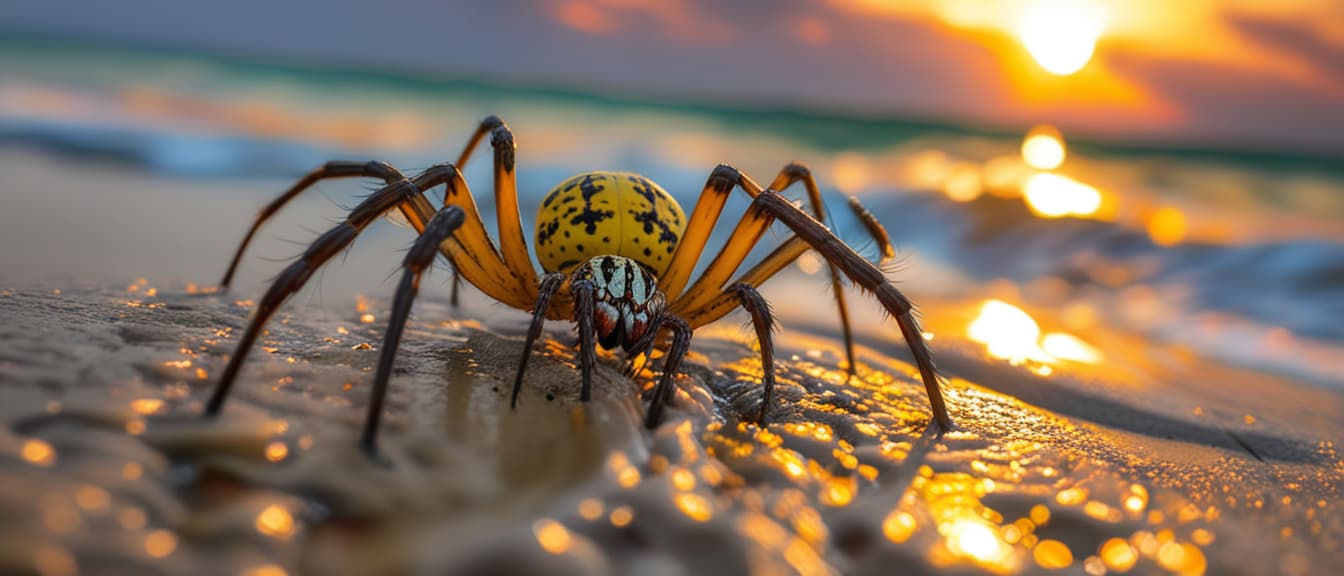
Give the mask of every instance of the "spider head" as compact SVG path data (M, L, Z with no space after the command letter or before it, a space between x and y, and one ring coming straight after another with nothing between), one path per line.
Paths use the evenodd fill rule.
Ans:
M594 322L599 345L609 350L619 345L627 352L634 351L649 335L649 329L653 323L663 312L665 305L665 296L657 290L655 278L644 267L634 260L619 256L598 256L585 261L575 268L571 278L575 281L587 281L595 286Z

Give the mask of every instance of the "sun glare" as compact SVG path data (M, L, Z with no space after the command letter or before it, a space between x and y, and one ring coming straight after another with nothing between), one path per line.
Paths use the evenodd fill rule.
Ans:
M1102 362L1103 354L1099 349L1070 334L1054 332L1044 334L1035 319L1021 308L997 299L991 299L984 302L976 319L968 326L967 335L971 340L985 344L990 356L1009 360L1011 364L1018 365L1029 361L1044 364L1065 360L1079 363L1096 364Z
M1030 130L1022 143L1021 150L1022 156L1025 162L1034 168L1041 170L1054 170L1062 164L1066 157L1067 153L1062 134L1055 127L1048 125L1039 125Z
M1036 62L1044 69L1055 75L1066 76L1077 72L1090 61L1103 28L1102 16L1094 7L1076 2L1048 2L1031 5L1025 12L1019 24L1018 35L1020 40Z
M1023 187L1024 195L1028 205L1036 215L1047 218L1058 218L1068 216L1089 216L1097 212L1102 203L1102 195L1096 188L1061 175L1050 173L1038 173L1028 178Z

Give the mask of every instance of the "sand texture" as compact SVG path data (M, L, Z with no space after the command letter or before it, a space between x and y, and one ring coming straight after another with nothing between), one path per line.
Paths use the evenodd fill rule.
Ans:
M929 411L912 366L865 347L859 378L845 383L833 340L791 331L780 341L778 403L766 430L742 421L760 401L760 363L738 327L711 328L699 333L668 422L651 433L642 429L640 393L651 387L651 372L626 380L615 357L602 358L591 403L581 404L570 331L558 322L539 346L516 413L507 409L508 390L521 348L522 316L486 305L455 310L431 297L417 306L393 379L380 463L365 459L356 444L383 324L382 302L341 312L295 303L285 307L254 353L222 418L201 419L200 407L253 305L238 294L187 294L185 288L124 287L0 291L0 517L0 572L50 574L337 574L404 573L516 574L1037 573L1322 574L1344 564L1339 492L1344 464L1336 450L1340 396L1318 391L1236 392L1234 400L1205 399L1200 415L1183 418L1149 408L1162 403L1061 380L1036 380L977 358L971 347L938 342L951 379L946 393L959 429L941 437L928 433ZM1245 422L1229 402L1263 404L1259 423Z

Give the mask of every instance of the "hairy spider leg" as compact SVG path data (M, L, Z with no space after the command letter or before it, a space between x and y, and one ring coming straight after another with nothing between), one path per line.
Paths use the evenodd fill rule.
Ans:
M910 301L885 279L883 273L822 224L771 188L758 194L747 211L753 220L766 220L765 227L784 212L790 220L782 220L793 232L793 236L736 281L744 285L758 286L787 266L810 247L836 266L855 283L874 294L896 321L913 354L939 427L949 431L952 426L933 363L933 356L924 341ZM696 329L718 319L742 303L738 292L725 290L715 297L688 305L684 302L691 290L671 306L671 310L681 310ZM885 257L893 252L884 229L857 199L850 199L849 205L879 243ZM751 250L748 246L734 250L734 258Z
M551 299L560 289L566 279L565 274L558 272L551 272L544 275L539 286L539 294L533 309L533 316L530 324L511 395L510 408L516 408L518 398L522 385L523 378L531 353L534 342L543 329L547 311Z
M811 248L805 240L790 231L790 237L769 255L736 279L733 284L744 283L758 287L782 270ZM738 307L737 297L730 291L726 290L705 305L685 313L685 318L695 329L720 319ZM855 214L864 224L880 247L884 260L894 255L894 249L890 243L885 229L857 198L850 197L848 204Z
M498 228L499 250L507 266L521 282L530 300L535 301L538 295L538 273L531 260L521 222L516 180L516 141L506 122L497 116L484 118L469 140L460 157L457 165L460 169L487 132L491 135L490 141L493 152L493 175L496 213Z
M468 282L492 298L519 310L531 310L537 297L528 291L522 278L518 277L507 265L488 235L472 195L459 170L451 164L441 164L432 167L417 177L415 181L426 189L440 184L445 185L445 206L451 205L460 206L466 218L459 232L450 236L440 244L440 249L450 260ZM429 208L422 221L434 212Z
M422 275L431 267L438 252L439 244L460 228L465 219L465 215L461 208L456 206L446 206L433 216L404 258L403 263L404 272L395 294L390 318L376 369L361 445L367 456L375 457L377 452L376 439L392 369L407 319L418 291Z
M772 333L777 327L771 310L768 303L752 285L744 283L736 283L730 287L729 292L736 296L741 305L749 314L758 339L760 350L763 374L762 379L763 393L760 408L755 418L758 423L763 424L771 403L775 381Z
M861 256L818 221L772 190L759 195L753 203L753 207L759 207L787 226L828 261L838 266L853 283L873 294L881 304L895 319L910 350L921 375L936 423L944 431L951 430L952 424L940 389L940 380L933 362L932 354L925 341L913 312L913 305L885 276L880 270Z
M379 190L356 206L343 221L319 237L300 258L285 269L276 279L258 304L205 409L207 416L213 416L219 413L246 357L265 324L284 301L303 286L313 273L333 256L346 248L368 225L391 209L423 198L420 188L413 181L401 180Z
M646 416L645 424L647 428L652 429L656 427L661 420L665 404L671 399L674 386L673 381L683 359L688 350L693 331L689 324L680 318L665 312L663 316L662 325L670 329L673 334L673 339L664 361L663 370L658 383L654 388L651 401Z
M571 291L574 301L574 313L580 339L579 349L582 384L580 400L586 402L590 400L592 371L596 363L595 312L596 285L590 280L571 281Z
M690 279L695 267L722 212L728 196L734 187L740 185L747 194L754 197L761 191L760 186L748 178L743 178L740 172L726 165L719 165L710 174L691 214L687 220L687 226L666 270L659 279L660 286L669 299L676 300Z
M879 269L859 255L818 221L775 192L767 189L753 201L753 207L760 206L789 227L795 235L738 279L737 283L759 286L794 260L809 248L815 249L829 262L833 262L856 284L875 295L883 306L896 320L916 362L937 423L944 430L951 430L951 422L941 392L940 381L929 350L913 313L913 305L885 277ZM715 321L735 309L740 302L738 295L730 291L725 291L707 304L686 312L688 320L694 328ZM882 247L883 256L894 253L880 224L856 199L851 197L849 205Z
M679 297L669 304L669 310L679 314L692 310L706 303L719 293L759 241L773 221L773 217L758 205L754 199L719 252L704 271L698 280Z
M709 302L720 293L730 277L746 258L774 218L756 209L754 200L721 251L691 287L670 303L671 310L685 315ZM735 184L739 185L750 195L757 198L762 192L759 186L747 175L730 166L720 165L710 177L715 186L705 186L714 190L729 189ZM822 213L820 193L812 194L817 188L805 166L795 163L785 167L772 184L771 190L780 193L773 186L781 183L786 185L802 180L808 188L814 212ZM882 227L873 219L864 225L879 243L883 244L883 254L892 251L883 232L880 237L873 230ZM712 203L716 213L704 215L700 221L711 227L723 208L723 200ZM848 318L843 296L836 294L842 318ZM847 320L842 323L848 341L853 341L849 334L849 325ZM704 197L697 205L696 214L700 213ZM697 221L693 215L687 234ZM679 253L674 255L673 266L677 265ZM851 208L862 206L851 202ZM871 213L865 216L871 220ZM864 211L859 216L865 218Z
M801 163L794 162L787 165L771 183L769 189L781 192L794 183L799 181L803 183L809 198L813 216L820 222L826 221L824 204L819 189L809 168ZM855 375L856 365L850 318L840 273L834 264L828 263L832 293L835 301L841 326L847 362L846 375L848 379Z
M405 179L404 174L385 162L331 161L311 171L295 183L284 193L267 204L258 214L239 245L220 283L220 287L226 289L230 286L245 251L261 226L288 203L304 191L321 181L330 179L354 177L362 177L377 178L383 180L386 186ZM403 213L409 221L417 217L409 209L403 208Z
M741 276L728 288L704 306L688 311L684 317L694 330L715 321L739 307L748 311L757 334L761 354L763 373L762 384L764 389L761 407L756 422L763 424L770 405L775 377L773 370L773 347L770 339L771 329L777 327L768 304L755 289L793 262L812 247L803 238L791 233L791 237L764 259ZM856 198L850 197L849 205L870 230L871 234L882 244L884 256L894 251L886 241L886 231Z
M728 165L719 165L711 174L691 216L687 229L668 270L660 281L664 283L667 294L672 295L676 309L684 314L698 305L702 305L725 285L728 277L736 269L727 269L728 260L713 276L708 269L686 294L680 294L706 245L708 237L721 214L727 197L734 186L739 186L750 196L755 197L762 189L754 180L744 173ZM792 162L779 171L769 188L780 192L801 181L806 189L809 206L818 220L825 220L825 210L818 186L810 170L802 163ZM855 364L855 358L851 324L840 275L834 265L828 264L848 362L848 374L852 377ZM879 238L873 227L881 228L874 219L868 229L883 249L883 255L890 254L892 250L884 232Z

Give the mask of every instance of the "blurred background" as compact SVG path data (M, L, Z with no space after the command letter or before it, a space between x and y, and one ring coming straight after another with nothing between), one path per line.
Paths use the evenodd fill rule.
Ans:
M633 170L657 180L689 209L713 165L726 161L765 181L790 159L810 163L834 208L858 194L888 227L902 257L900 280L932 317L959 318L951 331L998 309L1019 341L1052 327L1101 359L1098 330L1139 336L1138 356L1165 342L1248 367L1341 386L1344 297L1344 5L1330 0L1161 2L1156 0L912 1L863 0L738 2L726 7L699 0L573 0L440 3L415 0L192 3L146 0L106 3L54 1L9 5L0 26L0 167L5 172L0 227L0 283L81 282L212 284L256 210L295 178L327 159L386 159L407 172L453 158L478 119L493 112L509 120L518 137L525 227L533 204L556 182L583 169ZM244 268L239 293L250 294L370 186L324 183L269 226ZM307 299L345 304L356 294L385 294L410 232L402 226L375 226L343 265L331 266ZM491 213L487 154L466 170L483 212ZM864 238L847 214L835 213L835 228L860 246ZM820 262L804 259L799 274L817 273Z

